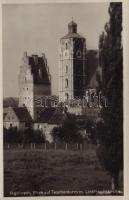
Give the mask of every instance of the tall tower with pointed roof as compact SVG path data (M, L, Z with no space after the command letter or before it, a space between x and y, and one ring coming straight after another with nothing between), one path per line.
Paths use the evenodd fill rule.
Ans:
M77 24L72 20L68 25L68 32L64 37L60 38L59 57L59 72L58 76L59 84L58 91L59 89L59 97L60 101L64 101L70 99L77 98L75 97L81 98L83 97L85 88L85 76L86 76L85 72L86 52L86 45L85 38L78 34L77 31Z

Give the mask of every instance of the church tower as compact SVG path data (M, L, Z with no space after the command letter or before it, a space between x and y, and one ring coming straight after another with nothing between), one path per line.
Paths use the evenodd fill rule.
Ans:
M82 98L84 94L85 86L85 73L86 53L86 45L85 38L78 34L77 31L77 24L72 20L68 25L68 31L67 35L66 35L60 39L59 58L59 72L58 77L59 83L59 97L60 101L64 101L69 99L78 98Z

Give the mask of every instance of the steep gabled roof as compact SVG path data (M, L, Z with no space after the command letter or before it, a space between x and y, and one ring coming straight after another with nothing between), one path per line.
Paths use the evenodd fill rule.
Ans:
M3 101L3 105L4 109L6 107L18 107L18 105L19 99L15 97L6 97L8 98L4 98Z
M16 107L12 108L14 111L20 122L31 122L32 120L32 119L27 109L28 108L22 107Z

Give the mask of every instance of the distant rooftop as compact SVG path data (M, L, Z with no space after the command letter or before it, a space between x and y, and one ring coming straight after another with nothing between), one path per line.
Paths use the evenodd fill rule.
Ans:
M44 110L42 110L39 114L38 118L37 118L36 122L41 123L57 124L62 124L63 120L64 122L65 114L61 111L63 110L58 108L52 107L47 107L49 108L44 108Z
M28 111L26 107L8 107L8 110L7 108L6 112L3 113L3 117L5 120L5 118L8 113L10 109L13 110L17 117L20 122L32 122L32 119L29 112Z
M26 107L14 107L13 109L19 120L19 121L23 122L27 122L27 121L31 122L32 120L32 119Z

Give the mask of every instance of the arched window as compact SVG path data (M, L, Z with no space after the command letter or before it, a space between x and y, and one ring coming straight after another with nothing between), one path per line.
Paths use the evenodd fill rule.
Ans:
M66 49L68 49L68 44L66 42L65 47L66 45Z
M77 52L77 58L81 58L81 51L79 49Z
M65 79L65 86L67 89L68 85L68 79Z

